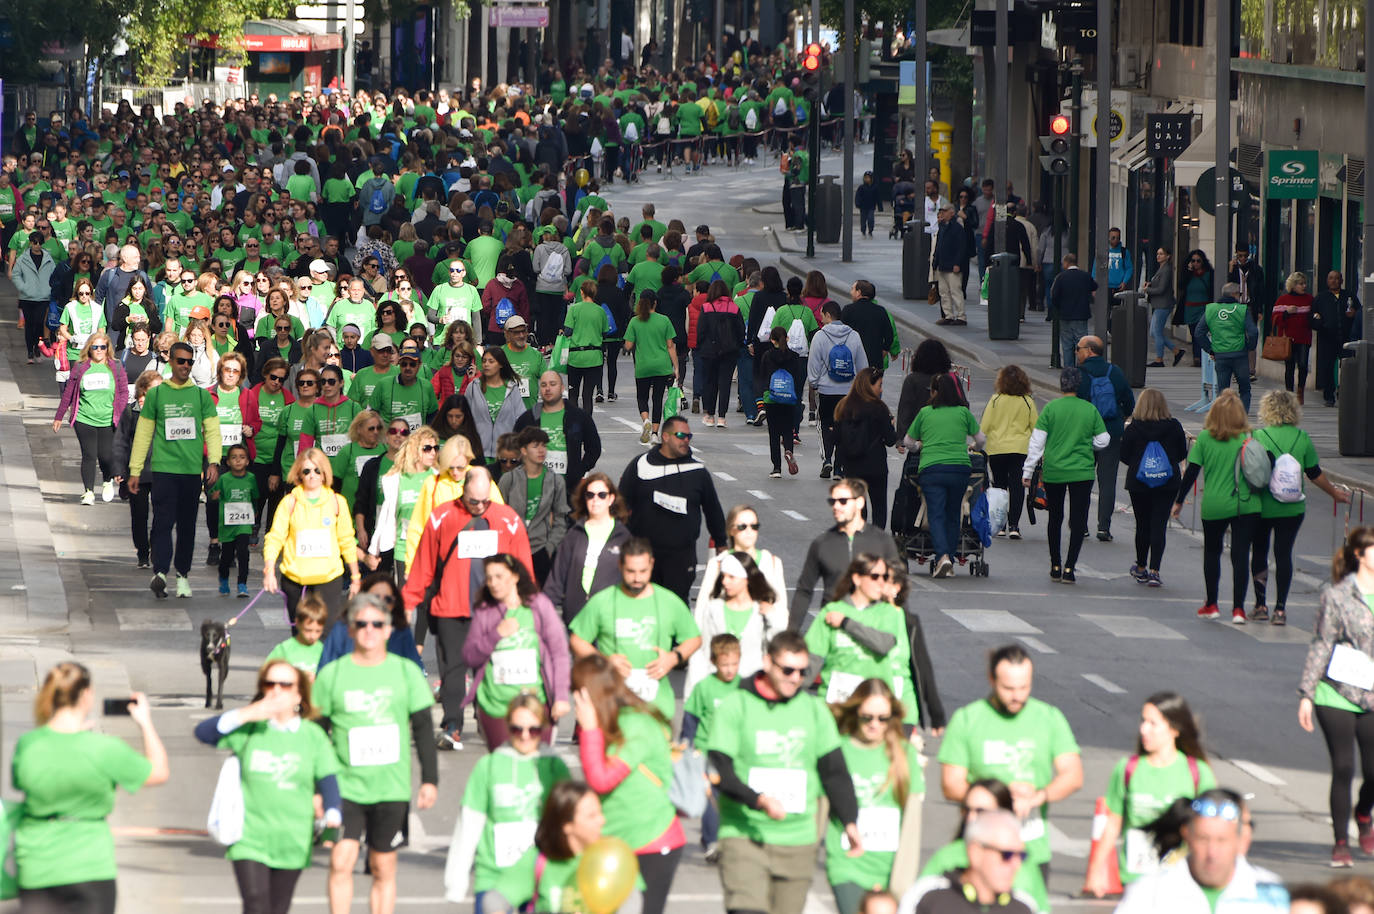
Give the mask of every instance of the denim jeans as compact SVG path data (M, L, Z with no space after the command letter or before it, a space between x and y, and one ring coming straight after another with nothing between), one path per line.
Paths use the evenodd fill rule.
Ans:
M1042 264L1041 267L1043 294L1042 307L1048 310L1049 304L1049 293L1056 274L1056 269L1054 265L1050 264Z
M747 348L741 348L737 363L737 386L738 396L743 406L747 420L752 422L757 415L758 409L753 390L754 362L754 356L750 354Z
M1172 309L1168 308L1157 308L1152 311L1150 331L1155 350L1155 357L1157 361L1163 361L1165 350L1174 351L1178 347L1166 336Z
M933 465L919 472L918 481L927 507L928 523L935 557L948 556L954 558L960 539L960 526L962 499L968 487L971 471L967 465Z
M1089 333L1089 320L1060 320L1060 354L1061 364L1067 366L1076 364L1075 350L1078 340Z
M1216 376L1216 394L1230 387L1232 376L1236 381L1238 393L1247 412L1250 408L1251 394L1251 386L1247 351L1213 353Z

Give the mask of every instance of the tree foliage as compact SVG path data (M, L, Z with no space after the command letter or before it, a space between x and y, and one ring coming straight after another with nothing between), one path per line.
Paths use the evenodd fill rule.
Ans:
M218 36L221 60L243 59L239 46L245 22L252 19L292 16L295 4L292 0L134 0L127 24L125 36L135 63L135 72L140 82L151 86L167 82L176 67L177 55L184 52L187 38L200 39Z

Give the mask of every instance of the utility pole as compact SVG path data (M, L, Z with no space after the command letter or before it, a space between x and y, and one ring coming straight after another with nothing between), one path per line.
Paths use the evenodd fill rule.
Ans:
M1080 225L1081 139L1084 122L1082 100L1083 83L1082 79L1084 68L1081 59L1075 56L1070 64L1071 82L1071 121L1074 126L1071 143L1070 162L1069 213L1073 214L1071 220L1066 219L1066 223L1071 229L1068 236L1069 252L1077 256L1079 252L1078 236Z
M845 94L843 105L844 128L843 143L842 199L840 209L843 220L841 226L842 262L851 262L853 258L853 240L852 231L854 187L854 134L855 112L849 110L853 105L857 75L856 56L859 44L855 32L855 19L854 0L845 0L844 7L843 40L845 44L843 87ZM818 112L811 120L820 121Z
M1367 341L1374 337L1374 206L1370 205L1374 184L1367 175L1363 179L1364 194L1363 299L1364 315L1362 339ZM1374 153L1374 80L1369 77L1369 61L1374 60L1374 23L1367 14L1364 20L1365 38L1366 81L1365 86L1365 156L1367 161Z
M924 186L927 167L928 140L927 131L927 65L928 43L927 28L928 24L927 0L915 0L913 19L913 40L915 61L914 74L914 94L917 110L917 127L914 154L915 173L917 185L921 190L921 209L917 216L920 220L920 230L926 239L925 201ZM925 250L920 245L917 250Z
M1230 257L1231 197L1229 151L1230 143L1230 93L1232 14L1232 0L1219 0L1217 5L1216 92L1215 202L1214 297L1219 299L1228 274L1223 265L1228 263Z
M343 43L343 86L351 98L355 88L355 58L354 53L356 0L347 0L345 16Z
M1105 342L1108 335L1110 288L1108 282L1108 232L1110 225L1110 161L1112 134L1111 123L1111 47L1112 9L1110 1L1100 0L1097 4L1097 39L1096 44L1097 84L1097 141L1095 161L1096 169L1094 193L1096 200L1096 222L1094 240L1098 285L1093 311L1093 333Z
M997 103L992 125L992 144L995 160L993 171L996 186L994 190L994 242L993 253L1000 253L1006 250L1007 186L1009 178L1009 115L1008 92L1009 28L1009 0L997 0L995 24L995 49L992 99ZM1106 6L1106 0L1099 0L1099 6Z

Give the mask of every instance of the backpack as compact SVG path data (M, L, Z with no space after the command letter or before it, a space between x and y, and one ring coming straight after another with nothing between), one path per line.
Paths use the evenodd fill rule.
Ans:
M594 270L590 271L592 278L595 278L603 266L614 265L610 253L605 253L597 264Z
M1252 435L1244 441L1236 457L1233 470L1234 484L1233 494L1238 494L1240 481L1242 475L1252 490L1267 487L1270 481L1273 467L1268 453Z
M387 209L387 205L382 183L378 183L371 194L368 207L370 213L378 215L385 213Z
M1138 466L1136 477L1138 481L1150 488L1158 488L1173 479L1175 475L1175 469L1173 464L1169 459L1161 444L1157 441L1150 441L1147 445Z
M722 279L722 276L718 269L713 268L710 280L713 283Z
M727 109L726 118L727 127L732 130L738 130L741 125L740 117L738 107L732 105Z
M787 334L787 343L790 350L800 355L807 355L809 348L804 322L799 318L794 318L788 327Z
M776 102L773 109L773 114L774 118L784 116L788 110L787 106L786 99L780 96Z
M833 381L847 383L854 379L855 373L853 353L845 343L836 343L830 350L827 356L827 373Z
M560 244L556 249L551 251L539 274L539 280L547 284L560 285L564 283L565 279L564 273L566 265L565 248Z
M713 129L719 124L719 112L714 102L709 99L704 112L704 119L709 129Z
M633 121L627 123L623 133L624 140L628 143L636 143L639 139L639 134L637 126Z
M798 401L794 378L788 370L780 367L770 376L768 387L768 392L773 402L781 404L794 404Z
M744 116L744 124L745 128L752 132L756 130L758 126L758 117L756 107L751 107L749 111Z
M498 327L504 327L508 319L516 314L516 310L512 301L507 297L502 297L496 305L494 313L495 321Z
M1092 377L1090 384L1090 400L1104 420L1119 418L1120 414L1114 386L1109 373L1099 377Z
M1290 504L1302 502L1305 498L1302 479L1303 474L1301 465L1293 455L1286 448L1275 458L1268 484L1268 489L1275 500L1281 503ZM1272 433L1266 428L1266 437L1270 444L1274 444ZM1296 436L1293 445L1297 443Z
M798 106L796 110L796 121L799 126L805 124L807 121L808 116L807 109L802 106Z
M600 307L605 315L607 320L607 334L614 335L618 332L618 327L611 309L608 304L602 303Z
M659 116L656 126L656 134L663 136L671 135L672 130L671 121L668 115L665 113Z

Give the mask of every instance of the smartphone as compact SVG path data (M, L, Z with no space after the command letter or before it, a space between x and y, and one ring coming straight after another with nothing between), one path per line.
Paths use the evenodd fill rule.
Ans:
M133 702L132 698L115 698L113 699L105 699L103 703L103 712L104 716L130 716L129 705Z

